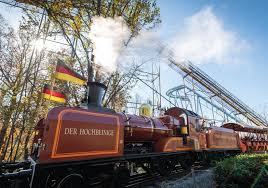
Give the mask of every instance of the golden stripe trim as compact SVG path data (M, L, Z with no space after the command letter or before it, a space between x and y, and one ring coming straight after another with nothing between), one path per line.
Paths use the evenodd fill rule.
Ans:
M61 103L65 103L67 101L65 100L67 99L58 97L43 93L43 98L53 101Z
M56 72L55 77L56 78L62 80L73 82L80 85L85 85L86 83L86 81L70 75L63 73Z

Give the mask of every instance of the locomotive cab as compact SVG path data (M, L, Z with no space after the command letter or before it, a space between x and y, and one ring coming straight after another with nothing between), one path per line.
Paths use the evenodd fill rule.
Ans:
M169 115L175 118L179 121L180 121L180 131L178 135L179 136L183 137L185 142L186 137L189 136L193 137L197 137L197 133L202 129L202 123L203 121L199 115L191 111L184 109L176 107L174 107L169 109L168 109L165 114L168 115Z

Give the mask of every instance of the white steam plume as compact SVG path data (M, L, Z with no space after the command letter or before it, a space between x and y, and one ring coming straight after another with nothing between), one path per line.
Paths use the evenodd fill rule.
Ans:
M95 63L101 66L104 70L108 72L112 72L116 70L118 58L122 50L130 35L130 31L122 17L109 18L105 18L97 16L92 18L92 23L90 37L94 45L94 49Z
M125 64L127 66L133 62L139 64L150 61L152 61L152 60L160 57L161 40L158 37L155 32L151 31L141 31L140 34L131 40L128 45L122 52L118 60L118 63L123 70L126 68L124 68Z
M173 49L174 54L177 61L184 60L189 60L194 62L198 64L210 62L217 63L222 63L233 62L238 60L238 54L242 51L249 48L249 44L244 40L240 39L240 37L235 33L226 29L223 24L221 20L214 14L212 7L207 7L202 9L193 15L185 19L184 22L183 29L172 39L171 46Z
M95 63L99 64L107 72L114 72L118 67L122 69L130 63L136 62L141 63L150 59L157 58L167 61L167 57L170 53L170 48L174 57L177 62L181 62L183 60L189 60L196 64L207 63L217 63L240 62L240 53L250 48L249 44L238 36L237 33L227 30L222 22L214 13L212 7L206 7L184 20L184 24L179 28L183 28L178 31L176 35L172 37L167 45L166 42L162 42L154 31L143 31L136 37L131 40L127 47L125 45L129 38L131 33L122 17L111 18L93 17L93 22L91 28L90 38L94 44Z

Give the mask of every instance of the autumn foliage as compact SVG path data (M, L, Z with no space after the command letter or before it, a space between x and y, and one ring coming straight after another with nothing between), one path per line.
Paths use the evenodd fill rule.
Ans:
M90 80L94 79L108 85L108 89L104 102L104 106L120 111L126 104L130 97L129 91L137 82L135 75L139 69L139 65L136 64L130 65L126 72L115 72L111 75L101 72L90 55L89 51L92 47L92 43L89 37L90 29L93 16L111 17L122 16L130 29L132 33L129 40L138 35L141 30L154 28L160 21L160 11L154 0L116 0L106 1L94 0L90 1L80 0L56 0L52 1L42 0L10 0L9 2L14 3L18 6L23 8L24 13L18 29L11 28L4 19L0 16L0 161L13 161L20 160L31 151L31 141L34 135L34 128L39 119L46 116L47 111L58 104L44 100L41 95L44 84L48 84L52 85L64 93L67 93L67 106L76 106L80 104L85 94L85 88L77 85L59 81L54 79L55 66L58 59L63 60L67 65L80 74ZM36 43L38 40L45 41L48 37L53 38L60 37L62 43L66 43L59 49L52 51L45 48L37 49Z

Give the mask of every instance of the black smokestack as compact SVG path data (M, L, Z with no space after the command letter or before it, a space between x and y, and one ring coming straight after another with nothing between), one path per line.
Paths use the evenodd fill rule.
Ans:
M87 83L88 89L88 105L91 106L102 107L102 100L105 92L107 88L104 84L97 82L89 82Z

